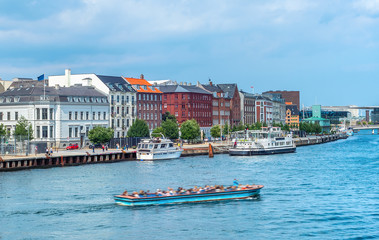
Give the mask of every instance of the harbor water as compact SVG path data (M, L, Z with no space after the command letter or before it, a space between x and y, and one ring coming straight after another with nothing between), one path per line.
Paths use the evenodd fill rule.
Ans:
M0 239L379 239L379 135L354 135L347 139L329 143L298 148L296 153L266 156L238 157L231 157L227 155L217 155L213 158L202 156L152 162L140 161L124 162L44 169L36 169L13 172L0 172ZM266 185L261 191L260 197L253 199L136 207L119 206L114 203L113 195L121 193L125 190L151 190L182 187L186 188L197 186L220 184L231 185L235 177L240 183L261 184Z

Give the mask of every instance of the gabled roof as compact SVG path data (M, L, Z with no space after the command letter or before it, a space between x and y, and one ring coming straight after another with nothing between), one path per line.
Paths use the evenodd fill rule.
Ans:
M243 94L245 98L255 98L256 95L252 93L248 93L241 90L239 92Z
M206 94L212 94L196 86L177 85L166 85L164 86L157 86L158 89L164 93L175 93L175 92L179 93L188 92Z
M237 87L237 84L217 84L217 86L221 88L226 94L227 92L227 97L232 98L234 97L234 94Z
M144 79L130 78L123 77L124 79L132 85L142 85L151 86L152 84L148 82L148 81Z
M297 105L286 105L286 110L290 109L289 110L291 111L291 115L299 115L299 110L297 109Z
M203 88L211 92L223 93L224 92L221 88L216 85L204 84L200 84Z
M109 76L99 75L95 75L105 84L106 84L109 89L113 91L131 92L135 92L135 91L128 82L125 81L124 78L115 76Z

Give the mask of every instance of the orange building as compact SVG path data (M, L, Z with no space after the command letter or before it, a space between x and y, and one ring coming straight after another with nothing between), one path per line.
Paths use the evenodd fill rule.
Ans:
M123 77L127 82L131 84L133 88L137 91L137 118L145 120L150 130L160 126L162 117L161 112L162 114L162 92L156 88L151 85L148 81L144 79L144 75L142 73L140 79L136 78L131 78Z
M291 126L296 126L297 129L299 125L299 109L298 111L297 106L298 105L292 104L292 102L286 102L286 119L285 123Z

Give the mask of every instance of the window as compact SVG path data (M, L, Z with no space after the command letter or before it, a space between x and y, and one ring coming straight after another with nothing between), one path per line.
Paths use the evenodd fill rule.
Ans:
M129 107L126 107L126 114L129 114Z
M138 100L141 100L141 94L138 95Z
M50 108L50 120L53 120L53 116L54 110L53 108Z
M50 126L50 138L53 138L54 137L53 132L53 126Z
M89 132L89 126L86 126L86 136L88 136Z
M117 127L120 127L120 119L117 119Z
M89 112L87 110L86 115L86 120L89 120Z
M129 96L126 96L126 101L128 104L129 100Z
M42 138L47 138L48 136L48 127L46 126L42 126Z
M40 138L41 134L40 136L40 126L37 126L37 130L36 135L37 133L37 138Z
M120 96L118 94L117 96L117 102L121 101L120 100Z
M15 112L15 120L18 120L18 112Z
M96 116L96 114L97 113L93 112L92 120L95 120Z
M116 110L117 114L119 114L119 108L118 106Z
M9 112L7 112L7 120L11 120L11 113Z
M106 112L103 112L103 119L106 120Z
M98 120L102 119L101 118L101 112L98 112Z
M78 120L78 112L75 112L75 120Z
M70 110L69 115L69 120L72 120L72 112ZM39 119L38 117L37 119Z
M75 137L78 137L78 127L75 127Z
M3 112L0 112L0 120L3 120Z
M36 110L36 119L39 120L40 118L40 110L38 107ZM8 120L9 120L9 119L8 118Z
M84 118L84 112L80 112L80 119L83 120Z
M149 104L147 104L146 108L147 106L147 110L149 110Z
M127 119L126 124L128 128L129 126L129 119Z
M121 110L122 115L124 115L124 107L122 107Z
M164 106L164 108L167 108L167 103L165 103Z

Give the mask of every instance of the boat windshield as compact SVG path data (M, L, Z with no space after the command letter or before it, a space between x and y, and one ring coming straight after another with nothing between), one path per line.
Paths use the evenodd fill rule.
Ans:
M162 149L167 147L165 146L168 144L161 144L161 147Z
M173 143L169 143L169 147L173 147Z
M148 147L150 149L154 148L153 147L153 144L149 144Z
M160 144L155 144L154 147L154 149L157 149L159 145Z

